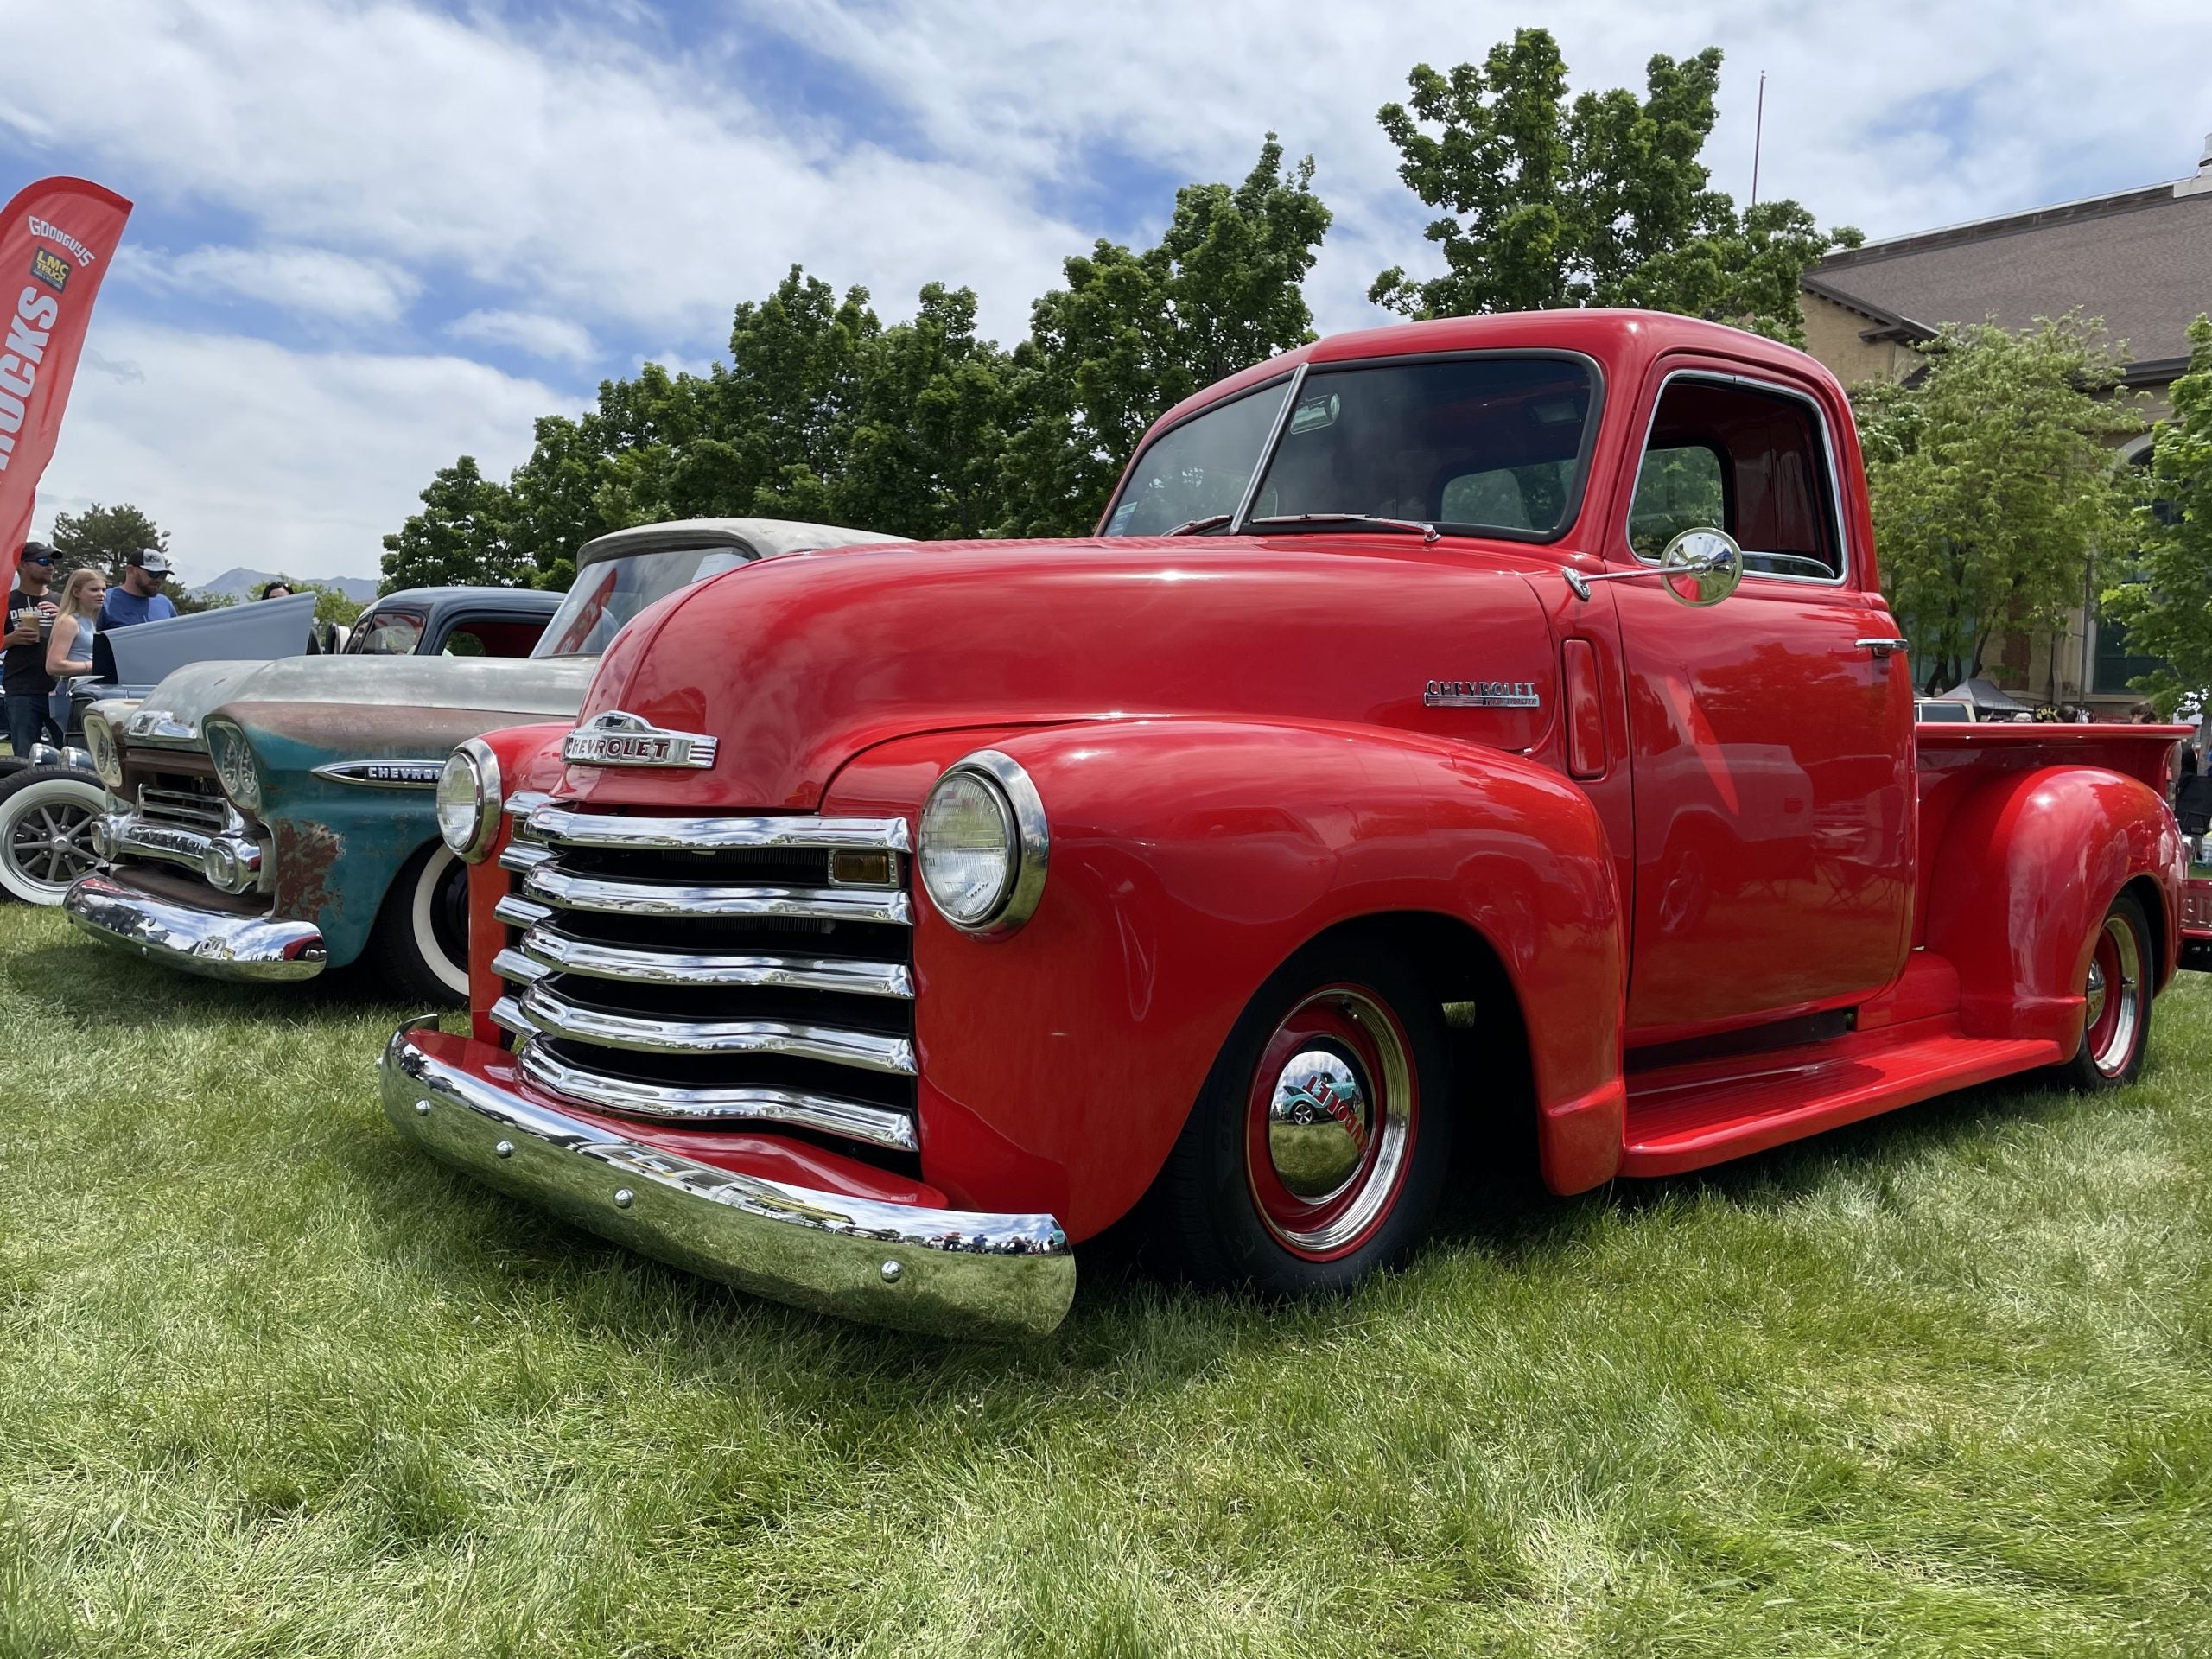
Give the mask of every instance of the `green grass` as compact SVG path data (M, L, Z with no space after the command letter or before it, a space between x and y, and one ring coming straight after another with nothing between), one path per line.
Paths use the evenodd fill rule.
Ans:
M951 1346L767 1306L601 1245L408 1153L374 1105L371 1060L400 1009L349 1001L344 983L282 994L186 981L80 945L52 913L7 908L0 926L0 1655L1224 1654L2185 1655L2212 1649L2212 984L2190 981L2159 1003L2151 1071L2139 1088L2098 1098L1991 1088L1711 1174L1533 1205L1442 1240L1408 1270L1339 1304L1279 1312L1091 1269L1064 1330L1032 1348Z

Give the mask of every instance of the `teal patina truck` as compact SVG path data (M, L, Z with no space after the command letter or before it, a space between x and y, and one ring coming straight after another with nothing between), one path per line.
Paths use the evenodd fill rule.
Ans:
M466 869L439 842L433 796L444 760L458 743L496 728L575 715L600 654L624 623L656 599L744 563L829 546L890 540L865 531L777 520L713 518L639 527L596 539L580 552L576 581L556 609L545 595L491 588L388 596L361 620L345 654L266 662L202 662L173 674L137 705L98 705L86 718L86 746L112 800L92 836L103 867L75 882L64 904L72 921L95 938L183 970L233 979L301 980L363 957L408 1000L459 1004L467 995Z

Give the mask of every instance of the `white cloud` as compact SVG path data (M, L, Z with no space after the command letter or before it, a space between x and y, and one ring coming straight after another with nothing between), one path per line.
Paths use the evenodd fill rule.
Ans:
M132 247L126 241L118 269L131 279L158 288L180 288L206 297L255 299L283 309L337 321L376 325L397 321L422 288L419 279L385 261L354 257L325 249L300 246L204 246L177 257Z
M592 360L598 348L588 330L574 321L545 315L501 309L480 309L468 314L448 325L447 332L455 339L508 346L538 358L582 363Z
M47 530L56 511L80 511L92 501L135 503L171 533L172 550L188 582L237 564L315 576L376 575L382 534L397 529L435 469L464 453L475 454L487 475L500 479L529 453L532 418L587 400L458 357L296 352L257 339L196 334L102 318L96 325L100 359L86 358L75 384L57 451L41 486L36 519Z

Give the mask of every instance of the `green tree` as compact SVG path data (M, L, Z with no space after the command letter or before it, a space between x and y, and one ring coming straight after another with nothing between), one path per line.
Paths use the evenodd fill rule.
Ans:
M1872 384L1855 391L1884 588L1909 638L1924 689L1941 690L1975 672L1990 639L2000 629L2054 631L2082 600L2095 555L2122 544L2126 521L2124 467L2107 440L2140 427L2139 417L2114 397L2123 359L2103 339L2102 325L2073 315L2011 333L1992 322L1946 326L1925 347L1929 365L1914 385Z
M1369 292L1372 301L1415 318L1584 306L1638 306L1730 322L1793 343L1803 343L1798 284L1803 271L1833 247L1857 245L1860 234L1847 227L1825 232L1796 201L1774 200L1739 213L1729 194L1713 189L1700 156L1714 122L1722 54L1714 47L1681 61L1662 54L1649 60L1645 98L1622 87L1567 99L1567 67L1549 30L1529 28L1491 49L1483 67L1463 63L1444 75L1424 63L1409 72L1410 105L1386 104L1378 119L1402 156L1400 177L1439 216L1425 232L1446 255L1446 274L1416 282L1396 266L1380 274Z
M1008 530L1021 535L1082 534L1093 527L1127 460L1150 423L1178 402L1224 376L1313 338L1302 286L1332 217L1313 189L1313 163L1310 156L1286 172L1276 135L1268 133L1254 167L1241 185L1194 184L1179 190L1173 215L1160 244L1141 253L1101 240L1090 254L1065 262L1066 288L1048 293L1033 303L1031 335L1014 354L1007 469Z
M2131 650L2164 658L2167 665L2132 683L2146 694L2162 715L2171 716L2183 696L2212 687L2212 319L2202 315L2190 327L2190 365L2171 386L2171 416L2156 423L2145 501L2134 510L2140 549L2130 573L2137 581L2107 589L2101 601L2104 613L2125 622Z
M977 338L976 293L931 283L922 289L916 316L874 336L861 357L852 425L840 478L830 495L836 522L926 539L972 537L989 533L1004 518L1003 461L1012 405L1009 358L992 341Z
M516 515L512 493L505 485L484 479L474 457L465 455L439 471L420 496L424 510L409 518L399 532L385 536L381 591L447 584L497 586L527 585L533 563L529 550L515 543Z
M111 581L119 580L124 557L131 550L149 546L167 552L169 537L141 509L125 503L106 507L95 502L79 514L57 513L50 543L56 553L56 579L78 569L98 568Z

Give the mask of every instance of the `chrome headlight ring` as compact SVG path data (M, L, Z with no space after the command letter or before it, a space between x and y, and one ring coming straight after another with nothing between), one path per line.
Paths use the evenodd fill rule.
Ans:
M1035 912L1045 884L1051 842L1042 798L1025 769L1006 753L988 748L966 755L940 775L925 804L917 836L916 865L921 885L941 916L963 931L982 938L1003 936L1020 927ZM999 865L995 880L978 880L995 854Z
M230 720L211 718L202 722L202 730L220 787L230 801L244 813L258 813L262 805L261 783L252 752L243 728Z
M501 777L496 754L481 739L471 738L460 744L445 763L435 792L435 814L440 834L446 846L462 860L472 864L481 862L488 855L497 837L502 804Z

